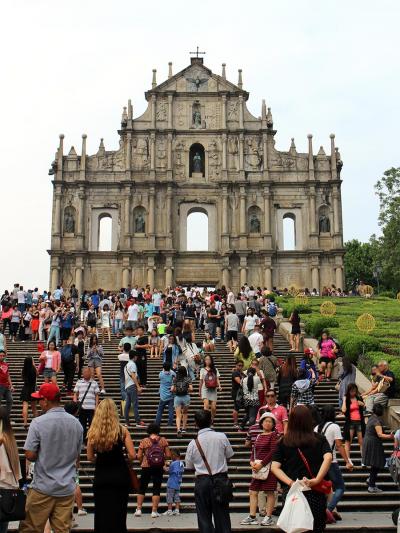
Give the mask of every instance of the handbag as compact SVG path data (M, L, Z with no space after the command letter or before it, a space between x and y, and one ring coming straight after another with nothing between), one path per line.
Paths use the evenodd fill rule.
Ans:
M0 489L0 523L4 522L19 521L25 519L25 512L26 496L23 490L19 489ZM17 485L18 482L8 456L5 446L4 449L8 459L12 473Z
M377 392L380 393L386 393L390 386L390 383L384 379L382 378L379 382L377 389Z
M252 470L252 478L255 479L261 480L265 480L268 478L270 471L271 466L271 462L259 469L258 471L256 471ZM258 435L254 444L254 450L256 454L256 444L258 439L260 435ZM255 458L254 462L257 463L262 463L262 461Z
M204 463L209 474L211 478L213 486L213 493L215 500L218 504L226 506L233 500L233 485L231 481L226 474L217 474L213 475L209 464L206 458L203 450L197 437L195 443Z
M311 488L315 491L327 495L331 494L332 488L332 482L328 480L323 479L321 482ZM298 452L309 474L311 479L315 478L315 476L313 475L306 458L299 448L298 447Z

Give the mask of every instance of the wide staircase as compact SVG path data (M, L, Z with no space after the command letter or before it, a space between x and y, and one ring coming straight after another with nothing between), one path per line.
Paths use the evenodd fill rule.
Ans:
M233 359L224 342L218 341L215 355L216 365L220 371L223 390L218 396L217 415L215 423L215 429L226 433L234 449L235 454L229 465L229 473L235 487L234 500L231 505L232 513L248 514L248 489L250 480L249 461L249 450L244 447L245 435L236 431L232 426L231 375ZM399 493L387 470L379 475L378 485L384 490L379 494L368 494L366 484L367 470L361 466L361 458L358 445L353 443L351 456L356 468L351 472L346 471L341 456L339 461L344 473L346 491L338 510L343 513L358 513L365 518L365 512L373 513L375 519L380 516L385 517L386 528L373 527L379 531L393 530L387 527L387 518L394 509L399 506ZM16 437L22 458L23 454L22 449L26 434L22 421L22 408L19 396L22 385L21 380L21 371L23 359L27 355L33 355L38 362L37 344L33 342L18 342L14 344L8 343L8 360L13 383L15 387L12 417ZM158 386L158 375L161 369L161 361L157 359L148 359L148 387L140 399L140 413L145 422L154 421L159 399ZM105 353L103 371L107 392L119 405L120 400L118 351L117 347L119 339L113 336L111 342L103 345ZM178 439L174 428L167 427L166 411L162 425L162 433L168 440L171 448L180 449L183 459L189 441L195 436L193 412L203 405L197 394L193 394L191 400L188 432ZM92 483L94 467L87 460L84 451L81 456L80 469L80 484L83 495L84 506L89 512L93 512L93 498ZM194 513L194 478L192 473L188 472L184 476L181 492L183 513ZM338 405L338 398L334 382L323 382L317 386L315 395L318 405L329 404ZM278 334L275 339L275 354L279 357L285 357L288 352L288 343ZM131 432L136 447L145 434L145 428L133 428ZM164 482L161 498L160 512L165 511L165 484ZM135 510L135 499L132 495L129 506L129 514ZM149 499L147 496L143 509L145 513L149 513ZM359 531L369 527L369 523L358 523ZM391 452L392 443L384 443L388 456ZM334 531L350 531L340 527L339 521ZM93 531L89 528L79 528L79 531ZM197 341L202 339L203 333L198 333ZM343 419L338 423L343 425ZM264 527L265 531L272 529Z

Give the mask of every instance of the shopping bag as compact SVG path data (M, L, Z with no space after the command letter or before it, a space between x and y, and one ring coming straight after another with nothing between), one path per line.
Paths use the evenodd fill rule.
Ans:
M292 486L289 491L286 498L285 504L277 522L278 527L287 533L301 533L306 531L313 530L314 520L309 504L303 493L304 486L300 480L297 480Z

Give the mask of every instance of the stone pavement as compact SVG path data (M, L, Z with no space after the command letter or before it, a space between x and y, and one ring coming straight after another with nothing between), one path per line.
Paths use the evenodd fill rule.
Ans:
M145 514L139 518L134 518L131 512L128 515L128 529L130 532L167 533L177 532L182 533L198 532L196 515L191 513L184 513L177 517L172 517L162 516L155 519L151 518L149 514ZM363 512L347 513L342 513L343 520L334 525L329 525L326 531L339 532L360 532L375 531L376 533L385 532L395 532L396 530L392 523L391 517L391 513L384 513L377 512L369 513ZM244 533L248 531L260 531L264 532L273 531L281 531L275 526L270 527L252 526L241 526L240 521L247 515L235 513L231 514L233 531ZM85 533L93 530L93 514L82 517L78 517L77 521L80 526L73 530L75 532ZM9 531L17 531L17 522L9 526ZM274 517L275 523L278 517Z

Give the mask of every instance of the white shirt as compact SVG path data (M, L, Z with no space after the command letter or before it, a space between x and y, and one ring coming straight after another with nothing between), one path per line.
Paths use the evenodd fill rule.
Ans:
M261 333L255 332L248 337L248 339L254 353L260 353L263 342L263 336ZM249 329L252 329L247 327L249 326L247 325L245 326Z
M246 331L253 330L258 321L257 317L254 314L253 316L249 315L245 317L245 327Z
M234 304L235 300L235 297L233 292L232 291L228 293L227 300L227 304L229 305Z
M152 299L154 306L158 307L160 306L161 298L161 294L159 293L154 293Z
M139 307L137 304L133 304L129 306L128 311L128 321L137 321L138 319Z
M136 376L137 371L137 367L134 361L130 360L127 365L126 365L124 370L125 380L125 389L126 389L132 385L135 385L135 383L131 377L130 374L135 374Z
M19 290L17 293L17 300L19 304L21 304L25 303L25 292L23 290Z
M332 462L335 463L337 462L336 449L333 445L336 440L338 439L342 440L342 436L340 428L336 423L327 422L322 429L321 434L325 436L332 450L333 458ZM316 432L319 430L317 425L314 430Z
M131 291L131 296L135 298L139 297L138 296L138 292L137 289L133 288Z

